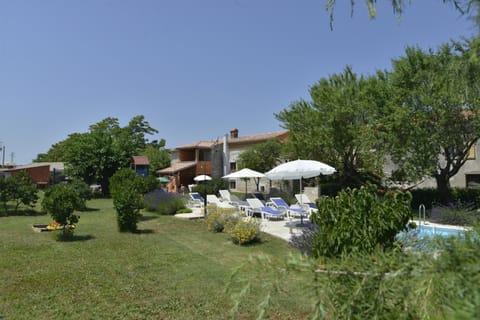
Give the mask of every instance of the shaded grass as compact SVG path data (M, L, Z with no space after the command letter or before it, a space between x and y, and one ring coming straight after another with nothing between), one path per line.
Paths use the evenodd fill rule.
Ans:
M116 217L110 199L94 199L87 206L95 210L79 213L81 217L76 230L74 241L57 243L50 232L35 233L30 226L35 223L50 223L50 216L0 217L0 318L11 319L226 319L234 303L224 290L228 283L233 269L246 262L250 256L267 255L281 266L291 251L284 241L263 234L261 243L244 247L233 245L227 235L208 232L203 220L186 221L167 216L151 216L140 221L138 234L118 233L116 225ZM309 306L305 304L301 289L307 279L293 279L284 283L282 289L289 294L272 299L271 319L305 319ZM258 272L253 269L241 276L253 282L251 293L242 303L240 319L255 318L256 307L263 298L262 283L271 282L274 273Z

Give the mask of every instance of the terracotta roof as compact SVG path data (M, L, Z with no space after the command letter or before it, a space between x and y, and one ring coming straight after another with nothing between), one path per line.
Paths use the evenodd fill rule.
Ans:
M272 132L259 134L243 136L239 136L238 138L229 138L228 141L229 144L241 143L252 142L264 141L282 136L287 134L289 132L287 131L279 131L275 132Z
M133 156L132 158L134 166L135 165L142 165L147 166L149 165L149 161L147 156Z
M181 161L183 162L178 162L171 165L170 167L162 169L157 171L158 174L173 174L178 172L192 167L196 165L196 162L194 161Z
M184 149L207 148L211 148L215 145L216 141L214 140L210 141L200 141L189 144L186 144L178 147L175 149Z
M273 132L258 134L244 136L240 136L237 138L232 138L228 137L228 144L242 143L255 142L265 141L273 138L277 138L282 136L288 134L288 131L276 131L278 132ZM189 144L181 145L175 149L189 149L212 148L215 144L219 144L219 145L223 144L223 139L217 139L219 140L204 141L200 141Z

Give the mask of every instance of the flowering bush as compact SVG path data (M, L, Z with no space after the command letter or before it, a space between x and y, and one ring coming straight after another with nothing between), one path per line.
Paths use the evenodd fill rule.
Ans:
M260 228L259 224L252 221L247 221L239 220L231 230L230 229L229 235L231 236L233 243L241 245L252 243L259 240L260 232Z
M224 228L224 216L220 211L216 211L216 212L209 213L205 220L206 225L208 230L214 232L222 232Z
M228 209L220 208L213 206L208 209L209 213L205 220L208 230L215 232L219 232L231 230L233 226L238 222L238 218L235 213L235 209Z
M69 226L74 225L78 222L79 216L72 214L79 206L82 200L74 189L67 185L59 184L49 188L45 193L42 205L43 210L49 213L57 224L63 229L63 235L58 237L57 240L66 240L72 237L74 228L70 228Z

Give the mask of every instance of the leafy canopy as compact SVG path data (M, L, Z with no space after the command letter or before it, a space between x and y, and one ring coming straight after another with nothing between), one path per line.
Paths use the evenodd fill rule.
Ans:
M85 207L84 201L74 187L66 184L56 184L58 185L51 186L45 193L44 199L42 201L42 206L43 210L50 214L54 220L62 225L73 224L77 223L79 218L78 216L73 214L74 211Z
M30 176L25 172L20 172L8 177L0 176L0 201L3 205L3 208L6 214L8 211L8 203L12 202L14 205L14 211L17 213L21 205L29 207L33 207L38 199L38 191L36 185L32 183Z
M356 182L359 171L380 172L384 159L384 143L385 135L378 120L381 108L388 97L384 75L380 73L376 76L367 77L357 76L348 65L342 73L333 75L328 78L323 78L310 89L311 102L303 101L295 102L275 116L282 122L282 126L289 130L289 139L287 143L287 149L291 158L297 158L310 159L322 161L334 166L339 172L341 177L345 184Z
M263 143L253 146L241 153L238 160L240 169L247 168L257 171L262 172L266 172L276 166L282 153L282 142L277 139L272 139Z
M99 183L101 185L103 194L107 194L109 190L109 178L120 168L129 167L132 156L150 152L150 147L146 150L149 145L145 135L151 135L158 132L141 115L133 117L125 127L121 127L117 119L109 117L95 124L90 126L89 131L85 133L73 133L65 140L53 145L47 153L38 156L36 160L49 161L63 161L67 163L67 171L70 176L74 178L78 178L89 184ZM161 151L162 146L157 143L158 152L163 152L160 157L154 159L154 163L164 166L167 161L165 155L165 151Z
M471 59L472 50L477 50L478 41L445 44L436 51L431 50L427 51L413 47L407 48L405 56L394 60L391 81L393 97L385 121L391 134L390 151L393 161L399 166L394 176L399 180L415 181L429 175L436 179L438 188L445 202L449 200L449 179L457 173L467 160L469 151L480 137L480 65L476 59Z

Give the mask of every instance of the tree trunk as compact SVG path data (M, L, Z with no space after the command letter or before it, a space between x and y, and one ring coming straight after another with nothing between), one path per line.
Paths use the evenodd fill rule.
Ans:
M437 187L437 189L440 199L439 199L442 204L446 205L454 201L453 200L453 199L450 187L449 179L447 175L441 174L440 174L435 175L435 176Z
M103 178L100 183L102 194L105 197L109 195L109 182L108 178Z
M256 185L256 191L259 192L259 188L260 178L254 178L254 181Z

